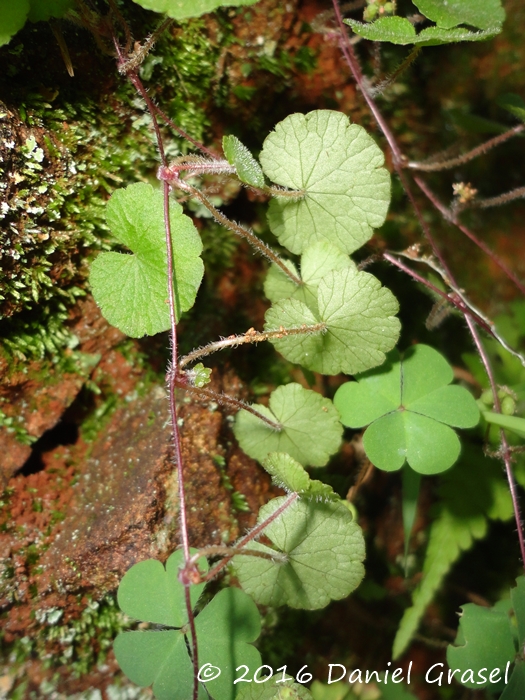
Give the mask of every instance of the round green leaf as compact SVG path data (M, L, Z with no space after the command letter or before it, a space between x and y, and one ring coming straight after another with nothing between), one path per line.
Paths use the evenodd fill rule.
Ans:
M268 213L269 226L282 244L294 253L300 253L310 245L320 240L329 241L348 254L361 247L372 235L372 229L381 226L385 219L390 200L390 175L384 167L384 155L374 141L361 126L351 124L343 113L327 110L317 110L305 115L295 113L279 123L266 139L259 158L264 172L274 182L303 194L297 201L285 196L271 201Z
M318 315L314 315L302 302L293 299L281 301L267 310L265 329L296 328L324 323L327 331L321 333L287 336L271 341L286 359L318 372L331 375L340 373L357 374L385 362L385 353L392 349L399 337L400 321L394 316L399 308L397 300L389 290L381 286L379 280L372 275L351 267L337 272L328 273L321 281L318 288Z
M160 561L151 559L140 562L131 567L124 576L119 586L117 596L118 603L122 611L131 617L140 620L172 627L182 627L187 621L187 617L184 594L184 588L178 579L178 573L184 562L183 551L177 550L168 559L165 567ZM204 583L192 585L190 591L192 605L195 605L205 585ZM206 559L202 558L199 561L199 568L204 573L209 569Z
M240 675L236 670L241 664L248 666L252 676L262 663L260 653L251 643L259 637L261 626L259 613L253 600L244 592L235 588L227 588L220 591L196 618L196 628L199 647L199 665L210 664L220 669L221 673L217 679L206 683L206 687L211 697L223 700L234 700L237 688L233 681Z
M349 510L342 502L330 503L297 500L264 530L264 535L271 540L274 550L259 543L250 543L250 547L273 554L276 550L287 555L286 562L244 555L234 557L233 566L243 589L253 597L258 604L277 606L286 604L293 608L316 609L325 607L330 601L344 598L358 586L364 574L363 562L365 554L364 541L360 528L353 520ZM259 523L269 517L284 502L285 497L274 499L260 510Z
M331 401L310 390L305 389L295 382L278 388L270 395L269 408L261 405L254 406L259 413L281 426L279 430L272 427L251 413L242 410L237 414L234 429L235 435L241 447L249 456L262 462L270 452L285 452L302 464L314 466L324 466L331 455L339 449L343 430L336 410ZM316 425L316 430L312 432L312 425Z
M118 242L131 250L133 255L113 252L100 254L91 265L90 281L94 297L107 321L132 337L140 337L146 334L152 335L170 328L164 218L164 204L162 192L145 183L136 183L113 194L107 205L106 218L113 235ZM174 279L176 299L176 318L192 306L203 275L203 263L199 256L202 251L202 242L190 218L184 215L182 208L176 201L170 201L170 217L173 249Z
M348 255L335 246L325 241L319 241L306 249L301 258L301 285L297 285L278 267L274 263L270 268L264 286L265 295L274 303L283 299L292 298L298 299L307 305L313 313L318 313L317 299L318 295L318 288L321 281L327 274L333 271L339 271L350 268L358 272L355 264ZM294 274L298 274L292 263L287 263Z
M0 0L0 46L7 44L16 33L24 26L30 9L29 0Z
M168 631L137 631L120 633L115 640L114 645L115 656L123 672L132 682L141 687L152 686L156 700L187 700L192 697L193 681L193 667L187 650L185 636L179 629ZM205 700L205 693L201 688L198 700Z
M449 0L445 2L441 0L414 0L414 3L421 13L434 22L441 28L448 29L455 27L460 24L466 24L479 29L489 29L502 24L505 18L505 13L500 0Z
M64 16L68 10L73 9L75 4L73 0L30 0L30 8L28 18L31 22L46 21L52 18L59 18ZM18 0L15 0L14 4L18 3Z
M177 20L181 20L202 15L214 11L219 7L228 6L245 6L254 4L259 0L133 0L143 8L160 13L164 13Z
M329 485L317 480L312 480L306 470L299 463L286 453L272 452L263 463L264 468L272 477L274 483L289 492L295 492L306 498L315 498L319 500L339 500L339 497Z
M386 41L394 44L403 45L413 44L423 46L430 46L465 41L480 41L492 38L502 30L500 24L483 31L475 32L461 28L446 29L435 26L425 28L418 35L412 23L408 19L396 16L383 17L372 23L363 23L349 19L343 21L352 27L353 31L364 38L373 41Z
M484 684L479 681L478 671L483 670L488 680L487 669L491 670L497 668L501 668L501 676L504 675L507 663L513 661L516 653L514 645L510 618L506 611L483 607L473 604L461 605L462 613L457 637L454 645L449 645L447 649L447 662L450 668L462 670L461 683L470 688L479 688L491 685L488 681ZM471 681L468 673L469 669L474 674Z
M243 182L258 188L265 188L265 182L264 175L260 166L246 146L234 135L223 136L223 142L222 142L224 154L229 163L235 167L239 179Z

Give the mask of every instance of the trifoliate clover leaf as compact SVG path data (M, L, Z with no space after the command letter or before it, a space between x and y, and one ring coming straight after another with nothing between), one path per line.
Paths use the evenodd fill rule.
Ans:
M262 169L249 150L238 138L233 135L228 135L223 137L223 148L224 154L228 162L236 168L237 175L241 181L249 185L259 188L265 188L265 181Z
M355 33L364 38L373 41L386 41L394 44L403 45L413 44L423 46L432 46L464 41L482 41L492 38L501 31L501 25L482 31L476 32L461 28L446 29L435 26L426 28L417 34L415 28L408 19L396 16L383 17L372 23L363 23L349 19L343 20L352 28Z
M261 684L251 683L244 684L237 696L236 700L312 700L312 696L309 690L302 685L294 682L293 678L288 677L283 681L283 674L281 673L275 675L267 681Z
M384 363L386 353L396 345L400 330L400 321L394 316L399 308L397 300L387 288L382 287L378 279L369 273L359 271L353 266L336 272L329 273L319 282L317 305L319 314L314 314L302 301L291 299L281 301L270 308L266 314L265 330L287 329L324 325L323 332L284 336L270 340L279 352L288 360L320 373L332 375L342 372L353 375Z
M455 677L465 686L471 688L480 688L490 686L495 689L496 673L492 678L492 682L489 681L489 673L495 669L500 669L499 680L503 680L507 667L514 659L516 653L511 622L508 611L496 607L488 608L472 604L461 605L460 623L457 636L454 645L449 645L447 649L447 663L451 669L457 669L461 672Z
M17 0L17 3L10 0L4 0L0 4L0 46L7 44L11 39L25 24L30 8L29 0Z
M406 461L417 472L424 474L434 474L444 471L453 465L460 453L459 439L450 426L465 428L474 427L479 419L479 410L473 396L463 387L449 385L453 378L452 369L439 353L426 345L417 345L409 349L402 358L394 351L385 365L379 369L368 372L356 382L349 382L341 386L336 393L334 402L340 413L343 424L349 427L358 428L369 425L363 436L363 444L367 455L374 465L386 471L399 470Z
M233 560L234 569L241 585L259 604L275 606L286 604L293 608L316 609L325 607L330 601L344 598L358 586L364 574L363 562L365 554L364 542L361 530L354 521L350 512L342 502L323 503L314 501L297 500L264 530L264 534L272 543L272 548L258 543L250 543L250 549L256 549L272 556L279 552L281 556L270 559L238 554ZM281 497L272 500L260 510L259 523L271 516L287 498ZM284 562L281 554L287 555Z
M127 677L141 687L152 686L157 700L185 700L192 695L193 669L188 650L187 614L184 599L184 589L177 576L178 571L183 562L182 552L177 551L168 559L165 570L161 563L151 559L133 566L121 582L118 593L119 605L124 612L137 619L174 628L166 630L124 632L118 635L114 644L115 657ZM248 665L253 673L261 664L260 654L251 644L260 634L260 619L256 606L246 594L237 589L228 588L221 591L195 618L200 665L210 664L221 669L221 677L204 683L210 695L226 700L234 700L235 669L242 663ZM196 603L205 584L198 584L190 587L192 605ZM205 700L209 695L201 684L198 700ZM207 563L200 565L203 574L207 569Z
M242 449L251 457L263 462L270 452L285 452L301 463L313 466L324 466L331 455L339 449L343 430L332 402L313 391L305 389L295 382L279 387L271 394L268 407L261 405L254 406L257 412L274 423L275 427L247 411L242 410L237 414L234 429L235 435ZM311 429L315 424L315 432Z
M505 18L505 11L501 4L501 0L455 0L450 0L446 3L441 0L414 0L414 4L424 16L433 21L441 28L448 29L464 24L484 30L490 29L502 24Z
M338 495L333 491L332 487L318 480L312 480L304 468L288 454L280 452L273 452L263 461L263 465L266 470L272 477L272 481L278 486L289 492L297 492L301 497L326 501L331 500L333 501L340 500Z
M317 110L305 115L295 113L279 123L266 139L259 158L264 172L274 182L298 192L298 198L278 197L271 201L268 212L269 226L282 244L294 253L301 253L310 245L320 240L330 242L349 254L361 247L372 235L372 229L381 226L385 219L390 200L390 175L384 167L384 155L374 141L361 126L351 124L346 116L338 112L327 110Z
M245 6L254 4L259 0L134 0L137 4L146 9L165 14L174 19L181 20L199 16L213 11L220 7L227 6Z
M42 21L46 21L52 18L59 18L64 16L66 12L74 7L74 0L30 0L30 8L28 16L28 20L32 22Z
M511 93L507 93L497 98L496 103L501 107L511 113L523 122L525 122L525 101L518 95Z
M291 298L298 299L307 305L313 313L318 313L317 299L318 288L322 279L332 271L340 271L349 268L357 272L356 266L349 256L334 245L325 241L320 241L306 248L302 256L300 268L301 272L300 277L302 284L297 286L275 263L270 268L264 286L265 295L274 303L284 299ZM288 263L292 272L298 277L297 270L292 263Z
M170 313L168 301L167 260L165 241L163 193L144 183L137 183L114 192L107 205L106 219L115 239L132 251L132 255L114 252L100 253L91 266L90 281L94 297L107 321L132 337L140 337L146 334L151 335L167 330L170 326ZM201 259L202 243L195 227L190 218L184 215L182 208L176 201L170 201L170 217L173 248L174 278L176 301L176 318L192 306L203 275L203 264Z

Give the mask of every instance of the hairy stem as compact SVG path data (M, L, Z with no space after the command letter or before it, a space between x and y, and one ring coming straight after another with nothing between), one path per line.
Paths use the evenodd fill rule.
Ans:
M512 270L509 269L489 247L484 242L477 238L474 233L458 220L457 216L440 201L430 189L425 181L418 176L413 179L420 189L434 206L442 215L448 221L454 225L477 246L493 261L516 286L525 295L525 286L519 279Z
M179 368L182 369L189 364L197 360L229 347L236 347L243 344L252 343L256 343L269 340L282 338L286 336L299 335L322 332L326 330L326 324L324 322L308 326L305 324L298 328L285 328L283 327L278 330L259 332L252 329L241 335L236 335L210 343L203 347L194 350L182 358L179 363Z
M495 197L474 200L468 204L468 208L488 208L502 205L511 201L525 197L525 187L519 187Z
M169 181L176 187L181 189L200 201L208 210L213 216L217 222L237 235L248 241L256 250L281 269L296 285L301 286L302 282L296 275L292 273L277 254L254 234L244 227L229 219L218 210L201 191L193 187L179 178L175 176ZM161 171L161 177L169 179L169 169Z
M165 239L167 262L167 281L170 319L171 363L175 373L168 374L169 379L167 383L176 467L178 471L178 487L180 528L185 567L187 566L190 558L189 540L187 518L187 510L181 440L179 428L175 395L175 382L178 363L178 340L177 335L176 298L174 274L169 199L170 189L169 182L163 181ZM191 635L191 644L193 671L193 700L197 700L199 688L198 683L198 649L195 623L190 594L190 582L185 576L182 581L184 588L185 604ZM136 72L130 70L127 74L134 87L144 99L151 117L162 165L167 168L167 162L161 133L153 103L143 86ZM124 58L117 41L115 41L120 64Z
M291 505L299 498L299 494L294 492L288 496L281 506L269 517L257 525L248 533L235 544L235 549L241 549L247 544L255 539L262 534L264 530L284 512ZM211 569L206 575L205 580L211 580L224 569L231 559L233 555L229 555Z
M369 89L370 95L374 97L378 96L397 80L397 79L416 59L421 51L421 46L414 46L407 56L395 70L383 80Z
M245 410L258 418L276 431L282 431L282 424L275 422L263 415L250 405L240 400L223 393L217 393L212 390L193 386L185 380L176 384L180 387L195 394L198 399L217 402L218 404L227 406L238 410Z
M512 470L511 452L504 429L500 428L501 451L512 500L519 541L522 563L525 570L525 541L516 482ZM478 331L472 319L466 316L466 321L488 377L492 392L494 401L494 411L501 414L501 406L496 383L490 360L480 339Z
M241 548L237 546L231 547L217 545L217 546L212 545L201 549L191 558L191 564L196 563L201 557L216 556L225 556L232 557L238 555L244 555L262 558L272 561L287 561L287 556L280 552L270 553L263 551L253 549Z
M411 161L406 164L406 167L415 170L430 172L450 169L468 162L486 153L493 148L524 131L525 129L525 124L521 124L513 128L508 131L493 138L480 145L463 155L446 160L428 163Z

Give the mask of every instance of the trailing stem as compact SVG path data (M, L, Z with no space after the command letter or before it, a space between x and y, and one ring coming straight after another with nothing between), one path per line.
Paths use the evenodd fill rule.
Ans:
M367 90L358 60L348 38L337 0L332 0L335 14L339 28L341 49L356 81L378 125L381 129L392 151L394 167L413 207L419 223L436 257L440 263L447 282L458 292L459 288L449 268L440 251L415 199L403 170L406 164L406 160L394 136L374 100ZM481 342L476 324L485 328L486 324L477 314L474 316L464 301L464 294L459 295L464 308L455 304L463 314L483 363L493 392L495 411L501 412L494 375L487 355ZM510 452L505 432L501 428L500 432L501 438L502 454L512 499L517 526L522 562L525 568L525 540L521 520L516 484L513 477ZM397 266L428 287L431 284L387 253L384 257ZM453 299L436 288L435 292L453 303ZM494 334L491 327L489 333Z
M299 498L299 494L295 492L289 495L279 508L274 511L269 517L257 525L236 543L235 550L242 549L245 545L259 537L270 524L274 521ZM234 555L230 554L217 564L206 574L205 578L206 582L211 580L224 569ZM243 553L246 554L245 550Z
M500 455L504 461L505 469L512 500L523 566L525 570L525 540L516 483L514 477L512 470L512 465L511 452L504 429L500 427L500 434L501 446ZM498 391L494 375L489 358L482 343L477 329L472 319L466 316L466 320L473 339L488 377L493 396L494 404L494 409L496 413L501 413L501 403L498 395Z
M197 360L229 347L235 347L245 344L254 343L296 335L304 335L326 331L326 323L322 322L314 325L308 325L304 324L297 328L287 328L281 327L277 330L259 332L252 328L242 335L234 335L211 343L201 348L194 350L182 358L179 363L179 368L182 369L189 364Z
M237 235L247 240L254 248L271 262L278 266L296 285L301 286L302 282L297 276L292 273L276 253L253 233L239 224L230 220L217 209L213 205L205 195L196 188L179 178L178 174L172 171L168 168L161 168L159 172L159 178L168 181L174 186L189 194L200 201L209 211L217 222Z
M195 576L188 571L190 559L189 538L187 520L187 511L181 441L179 429L175 396L175 374L169 374L170 379L167 383L176 467L178 472L179 511L181 539L185 565L179 575L184 591L185 604L191 636L191 653L193 668L193 700L197 700L199 687L198 682L199 665L198 660L198 648L195 624L190 594L190 587ZM178 365L178 348L176 306L176 294L175 289L169 199L170 187L168 182L163 181L165 241L167 258L168 295L170 319L171 362L176 374ZM167 162L162 138L153 103L143 86L136 72L132 70L126 72L131 82L145 101L151 117L160 156L163 167L167 167ZM120 47L115 38L115 43L120 65L124 59Z

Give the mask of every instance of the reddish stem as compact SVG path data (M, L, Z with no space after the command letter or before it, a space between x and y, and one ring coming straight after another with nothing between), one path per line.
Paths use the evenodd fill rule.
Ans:
M165 240L167 260L168 291L170 319L171 363L174 371L168 375L167 387L169 396L170 412L176 466L178 470L178 482L180 527L185 566L189 563L191 557L190 552L187 519L187 511L181 441L175 396L175 382L178 364L178 344L177 333L176 300L174 281L173 252L169 204L170 183L163 181ZM199 670L198 659L198 649L194 617L191 603L190 590L191 583L184 577L180 577L184 588L186 611L191 634L193 673L193 700L198 700L198 674ZM136 72L130 71L127 75L136 89L143 98L151 117L161 160L163 166L167 168L167 162L162 137L157 119L155 106L143 86ZM114 40L121 63L124 58L118 42Z
M455 214L442 203L430 189L425 181L418 176L414 176L414 181L434 206L442 215L446 220L453 224L477 246L493 261L516 286L525 295L525 286L518 278L513 271L509 269L487 245L479 239L464 225L460 222Z
M523 567L525 568L525 541L520 510L519 500L516 484L512 470L511 452L508 443L505 431L500 427L501 450L512 500L517 529ZM490 360L481 341L478 331L472 319L466 316L466 320L473 339L478 351L488 377L492 392L494 401L494 411L501 414L501 406L496 383Z
M252 541L256 538L291 505L299 498L299 494L294 492L288 496L284 502L269 517L260 523L236 543L235 548L237 550L245 546L248 542ZM206 575L205 580L208 581L215 577L228 563L234 555L233 554L226 557L213 567Z

